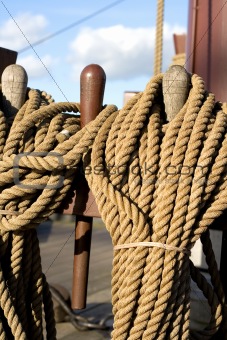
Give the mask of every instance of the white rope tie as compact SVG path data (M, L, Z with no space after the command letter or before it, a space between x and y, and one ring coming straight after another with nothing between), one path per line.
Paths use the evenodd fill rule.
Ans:
M162 248L166 250L181 252L190 256L191 252L185 248L182 248L169 245L158 242L136 242L132 243L121 244L114 246L114 250L127 249L127 248L142 247L157 247Z

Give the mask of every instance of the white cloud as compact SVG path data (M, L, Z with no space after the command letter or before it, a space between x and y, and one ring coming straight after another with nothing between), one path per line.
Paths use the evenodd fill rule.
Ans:
M32 43L44 36L44 30L47 25L47 21L44 16L40 15L33 15L30 13L24 13L17 16L13 19L10 19L0 26L0 46L6 48L17 51L26 46L28 46L28 42Z
M42 77L49 74L48 73L49 71L51 74L51 67L53 67L53 65L57 63L57 59L52 58L49 54L44 56L45 57L39 58L36 56L28 55L30 56L22 57L18 57L17 64L18 64L24 67L28 75L28 79L33 78Z
M121 25L96 29L87 28L82 30L70 45L70 54L67 60L73 65L73 78L78 80L81 70L87 65L91 63L96 63L103 67L107 75L108 79L128 79L140 76L151 76L153 73L155 38L155 27L151 28L133 28L125 27ZM164 23L163 46L163 70L167 69L172 60L174 54L173 33L185 33L186 29L182 27L172 26Z
M44 32L47 26L47 21L43 15L33 15L27 12L19 15L14 18L7 21L0 27L0 46L6 48L13 50L18 51L24 47L28 46L28 42L32 44L38 40L42 37L48 34ZM50 73L53 66L57 63L57 59L48 54L41 57L34 55L28 55L24 57L19 52L17 60L17 64L18 64L24 67L28 75L28 78L39 78L48 75L48 70Z

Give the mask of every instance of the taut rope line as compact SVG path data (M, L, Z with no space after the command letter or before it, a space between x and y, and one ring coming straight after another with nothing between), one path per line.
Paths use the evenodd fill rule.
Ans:
M1 190L0 197L1 222L0 227L0 309L1 315L0 338L4 339L8 333L16 339L43 339L42 312L44 306L47 340L56 338L51 298L45 278L42 273L38 241L35 227L56 211L71 186L77 168L82 160L84 165L97 170L86 174L89 186L96 195L96 200L103 220L112 238L114 248L112 290L114 321L113 340L134 339L208 339L217 332L222 323L226 328L225 299L209 237L209 226L227 207L227 183L226 178L227 156L227 116L222 110L220 103L216 103L214 95L206 92L201 78L194 74L191 79L192 86L186 103L173 120L167 124L165 118L162 91L162 73L151 79L144 91L135 96L119 112L115 105L105 106L96 119L80 130L79 118L66 112L79 112L79 103L50 103L40 91L30 90L26 102L16 115L11 126L1 110L0 115L0 151ZM203 291L211 307L211 317L209 325L202 331L190 331L190 276ZM187 255L199 237L203 243L211 279L211 284L199 273ZM181 170L187 167L191 169L186 175ZM145 243L164 246L139 246ZM15 166L17 170L17 180L15 184Z

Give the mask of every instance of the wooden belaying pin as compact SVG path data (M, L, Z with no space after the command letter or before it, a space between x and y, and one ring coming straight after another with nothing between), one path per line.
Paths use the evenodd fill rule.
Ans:
M179 65L173 65L163 74L163 95L165 107L166 117L167 121L171 121L184 105L188 97L190 81L190 77L184 67Z
M72 309L82 309L86 307L88 276L91 241L93 218L92 216L83 216L84 211L81 211L81 215L77 210L76 218L74 258L73 273L72 302ZM81 74L80 81L80 95L81 127L82 128L96 117L102 108L106 76L104 70L99 65L91 64L84 68ZM80 189L76 192L77 202L83 194L87 199L91 192L90 191L86 180L84 176L80 178L81 182L79 186Z
M7 117L15 115L24 103L25 101L27 88L28 78L27 74L25 70L22 66L16 64L14 65L10 65L6 67L2 74L1 82L2 84L2 104L4 113Z

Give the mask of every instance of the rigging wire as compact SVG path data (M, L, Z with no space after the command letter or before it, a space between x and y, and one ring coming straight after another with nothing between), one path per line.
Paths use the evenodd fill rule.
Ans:
M53 33L41 39L40 39L33 43L32 44L33 47L41 44L46 41L51 39L57 36L86 21L93 18L98 15L112 8L125 1L126 0L117 0L106 6L92 13L77 21L76 21L69 25L64 27ZM30 46L31 45L27 46L18 51L18 55L20 53L22 53L30 49L32 47Z

